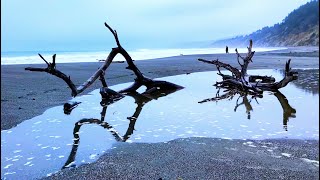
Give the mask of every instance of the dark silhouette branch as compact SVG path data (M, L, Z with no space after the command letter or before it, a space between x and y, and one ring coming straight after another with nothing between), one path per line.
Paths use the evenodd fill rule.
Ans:
M222 62L218 60L214 60L210 61L203 59L199 58L198 60L206 63L213 64L217 66L217 68L220 67L218 68L222 67L226 69L231 72L236 79L240 79L241 78L241 74L239 70L237 68L233 67L230 65ZM226 76L224 75L221 73L222 76Z
M116 30L113 30L106 22L104 23L105 25L110 31L114 36L115 39L118 47L121 47L117 34Z
M30 71L42 72L46 72L64 80L70 88L72 91L72 96L76 96L78 93L76 87L70 78L71 77L66 75L60 71L56 69L55 62L55 60L56 54L53 55L53 62L51 63L47 62L44 57L40 54L38 54L41 58L47 65L47 67L45 68L36 68L28 67L24 69Z
M247 47L248 51L248 52L245 58L243 58L244 63L243 64L241 69L241 73L243 77L247 76L247 69L250 62L252 62L252 58L255 52L256 51L252 51L252 49L253 43L251 39L250 38L249 47ZM237 53L238 56L241 54Z
M64 113L68 115L72 112L72 110L76 108L81 102L72 102L70 103L65 103L64 106Z
M278 81L279 82L266 83L262 82L257 84L257 88L258 87L261 89L268 91L278 91L278 89L285 87L288 83L292 81L297 79L298 77L298 72L292 71L290 67L290 63L291 59L290 59L286 62L285 71L285 75L282 80Z

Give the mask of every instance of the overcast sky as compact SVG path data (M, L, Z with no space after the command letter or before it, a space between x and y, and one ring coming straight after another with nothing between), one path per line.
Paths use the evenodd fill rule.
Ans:
M104 21L117 30L122 45L130 49L139 48L168 48L191 42L207 41L230 37L238 35L248 34L265 26L271 26L282 21L290 12L309 1L310 0L153 0L63 0L1 0L1 51L14 51L47 50L51 51L60 50L100 50L112 48L115 44L113 37L104 26Z

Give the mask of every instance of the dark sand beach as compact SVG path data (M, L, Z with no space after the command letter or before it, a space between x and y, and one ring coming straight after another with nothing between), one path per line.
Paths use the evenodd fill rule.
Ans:
M276 157L270 158L262 147L254 149L242 146L243 142L239 140L216 140L208 138L192 138L188 141L184 140L175 140L169 143L143 144L131 144L123 143L117 144L118 148L100 157L97 162L79 167L71 170L66 169L50 177L50 179L92 179L96 177L100 179L175 179L179 178L188 179L211 179L215 177L229 179L318 179L319 165L318 149L319 151L318 141L310 141L306 142L298 140L267 140L256 143L271 143L276 144L279 150L276 154L282 158ZM24 67L44 67L44 63L40 65L30 64L32 65L1 65L1 130L9 129L33 117L41 114L48 108L63 104L71 99L71 91L63 81L49 74L25 71ZM209 54L207 55L187 55L149 60L134 61L138 68L148 77L155 78L195 72L216 70L215 66L197 61L198 57L210 60L218 59L234 66L238 66L235 54ZM312 48L293 48L288 50L256 53L248 69L284 69L285 63L288 59L292 59L291 68L319 68L319 51ZM71 76L76 85L80 85L96 71L102 63L66 63L60 64L57 58L57 68L66 74ZM113 63L106 71L106 79L109 86L133 81L134 77L132 72L126 69L126 63ZM84 91L82 95L101 87L100 82L96 81L91 87ZM285 157L280 154L289 150L292 154L299 152L295 157ZM318 163L302 159L316 159ZM239 151L233 151L229 149L239 149ZM238 152L247 152L242 154Z
M134 143L130 144L126 143L120 143L115 145L116 149L111 150L102 156L94 163L83 165L74 169L61 171L45 179L113 179L169 179L237 179L319 179L319 163L309 159L318 159L318 152L319 148L318 141L286 140L270 140L256 141L230 140L211 138L187 138L185 139L178 139L164 143Z

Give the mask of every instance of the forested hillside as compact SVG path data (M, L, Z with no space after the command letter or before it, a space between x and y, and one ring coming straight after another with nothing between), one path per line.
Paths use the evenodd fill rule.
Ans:
M242 36L238 36L234 38L216 41L211 44L214 46L223 46L227 45L238 46L246 46L249 40L252 39L255 45L263 47L272 46L274 47L279 46L319 46L319 0L309 2L290 13L281 23L276 24L271 27L265 27L259 30L248 35Z

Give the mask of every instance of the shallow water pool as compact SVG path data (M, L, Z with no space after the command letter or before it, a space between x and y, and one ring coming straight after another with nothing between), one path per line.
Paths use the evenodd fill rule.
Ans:
M33 179L48 176L61 169L95 161L100 155L115 147L114 144L119 141L152 143L159 142L166 142L177 138L198 137L207 137L229 139L271 139L278 138L301 139L319 139L319 69L310 69L299 70L299 79L282 88L279 93L264 92L263 98L252 99L251 96L243 96L237 95L216 101L199 102L216 96L217 90L213 85L217 81L221 81L220 77L214 71L197 73L161 78L160 79L175 83L185 88L156 99L144 99L139 96L126 96L122 99L104 108L100 105L101 97L98 89L89 94L74 98L70 101L82 102L68 115L64 115L62 106L50 108L41 115L25 121L12 129L1 131L1 179ZM282 71L270 70L250 70L249 74L266 75L271 75L278 80L282 79ZM120 90L127 87L132 83L126 83L110 87L114 90ZM101 113L105 112L104 121L100 123ZM82 123L76 126L80 119ZM219 95L223 95L222 89ZM143 88L138 91L143 92Z

